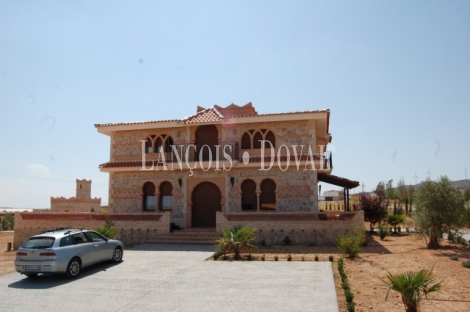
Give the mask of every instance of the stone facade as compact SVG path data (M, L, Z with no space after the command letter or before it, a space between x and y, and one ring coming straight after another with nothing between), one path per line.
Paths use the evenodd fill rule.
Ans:
M157 206L161 203L161 196L171 197L171 221L184 229L192 226L195 215L193 211L193 200L195 188L202 183L208 182L216 185L221 194L220 211L229 213L242 212L244 206L242 185L246 179L256 185L251 206L256 206L256 211L265 206L280 212L318 212L318 172L332 172L322 154L331 138L328 132L329 111L259 115L250 103L241 107L233 104L225 108L217 106L209 109L198 108L198 113L183 120L141 123L96 125L99 131L110 136L110 161L100 166L101 170L110 174L109 195L109 213L141 213L146 210L144 188L147 183L153 183L152 196ZM215 142L218 146L218 156L213 158L215 164L204 161L197 161L204 149L199 132L200 128L211 126ZM262 184L266 180L273 184L268 204L264 203ZM161 195L159 188L164 183L171 183L172 194ZM230 150L229 161L223 157L226 150ZM175 148L176 152L167 146L168 142ZM270 142L257 144L262 139Z
M92 181L84 179L82 180L76 179L76 196L71 198L59 197L51 197L51 211L56 212L99 212L101 205L101 198L91 198L91 187Z

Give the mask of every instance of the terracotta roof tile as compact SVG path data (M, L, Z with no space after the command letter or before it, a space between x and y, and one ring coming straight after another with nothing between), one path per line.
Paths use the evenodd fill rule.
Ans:
M209 123L220 122L223 118L224 120L224 116L214 108L211 108L201 111L194 115L188 117L183 120L183 123L187 124L204 123Z
M232 118L238 118L262 116L271 116L288 115L305 114L329 112L329 110L327 109L304 111L299 111L278 113L258 114L258 113L250 102L243 106L239 106L233 103L225 108L217 105L210 108L205 109L199 106L197 108L197 113L181 120L176 119L151 121L135 122L108 123L106 124L95 124L96 128L111 126L130 125L145 124L165 122L179 122L185 124L210 123L215 123Z

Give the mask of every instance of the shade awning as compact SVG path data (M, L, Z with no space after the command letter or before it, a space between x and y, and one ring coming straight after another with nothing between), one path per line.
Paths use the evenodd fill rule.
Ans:
M349 189L351 189L359 186L361 184L357 181L355 181L344 178L329 174L322 173L318 173L318 181L327 183L343 187Z

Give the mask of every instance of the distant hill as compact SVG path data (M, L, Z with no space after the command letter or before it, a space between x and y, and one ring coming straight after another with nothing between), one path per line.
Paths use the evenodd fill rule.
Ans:
M463 190L469 186L470 186L470 179L466 179L468 180L464 180L452 181L454 185L458 187L462 190Z

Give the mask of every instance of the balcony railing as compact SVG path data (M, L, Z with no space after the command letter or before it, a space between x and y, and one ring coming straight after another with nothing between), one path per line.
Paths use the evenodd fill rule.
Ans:
M215 145L199 145L188 143L179 144L171 146L171 150L167 150L163 153L166 162L207 161L214 161L235 160L239 160L239 149L238 142L222 142ZM158 152L154 153L145 153L146 160L161 160L161 156L162 152Z

